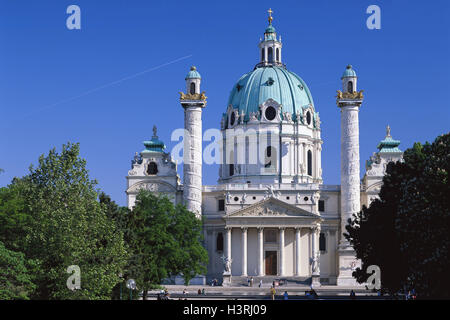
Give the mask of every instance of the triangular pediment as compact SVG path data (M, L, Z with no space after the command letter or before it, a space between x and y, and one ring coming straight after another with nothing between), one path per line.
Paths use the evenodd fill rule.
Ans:
M314 219L320 218L320 216L318 215L284 202L278 199L272 197L267 199L230 213L226 218L243 217L298 217Z

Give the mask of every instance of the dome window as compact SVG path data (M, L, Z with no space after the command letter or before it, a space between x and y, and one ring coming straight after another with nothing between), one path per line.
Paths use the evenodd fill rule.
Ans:
M266 83L270 86L274 84L275 80L271 77L269 77Z
M276 51L276 61L279 62L280 62L279 52L279 48L277 48Z
M312 176L312 154L311 150L308 150L307 157L307 174L310 176Z
M311 123L311 115L309 111L308 111L306 115L307 124L310 125Z
M276 111L274 107L270 106L266 108L265 112L265 116L267 120L271 121L275 119L276 115Z
M191 82L190 87L190 94L195 94L195 83L193 82Z
M299 86L298 84L299 89L302 90L305 88L300 84Z
M158 171L157 164L154 162L150 162L148 165L147 170L147 174L150 175L156 175Z

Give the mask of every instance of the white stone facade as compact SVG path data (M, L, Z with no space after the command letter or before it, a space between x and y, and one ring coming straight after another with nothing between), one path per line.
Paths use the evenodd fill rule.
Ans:
M342 92L338 92L337 102L341 116L341 185L323 185L321 159L322 144L320 119L312 102L297 107L295 113L283 112L283 105L271 97L258 104L258 110L245 115L243 110L230 104L222 118L220 130L224 138L221 148L218 185L202 185L202 110L206 104L206 97L200 93L200 77L195 68L190 68L194 78L186 78L186 94L182 93L180 101L184 109L185 124L183 185L178 177L175 164L167 153L147 150L141 153L142 159L135 160L127 178L128 206L132 209L139 187L168 194L177 203L184 203L188 209L204 219L204 243L209 255L206 279L238 278L244 277L291 278L314 285L327 284L356 285L350 274L358 264L353 251L343 237L347 220L355 213L361 210L361 204L368 204L377 197L387 162L401 160L401 151L380 147L380 152L371 157L361 189L359 143L359 113L362 102L362 92L356 92L356 75L349 65L347 72L351 75L342 78ZM268 47L279 49L279 61L281 65L281 40L268 38L266 32L265 39L258 48L266 54L256 68L271 68L266 60ZM151 174L149 168L151 161L158 167L157 173ZM390 139L382 141L383 145L395 145L398 141ZM266 118L266 108L273 108L272 117ZM225 258L229 261L227 267L223 266ZM305 90L299 86L291 90Z

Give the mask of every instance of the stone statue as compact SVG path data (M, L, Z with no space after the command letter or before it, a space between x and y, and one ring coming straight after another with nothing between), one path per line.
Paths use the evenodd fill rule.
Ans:
M296 202L299 203L300 203L301 199L301 194L299 193L297 193L296 198Z
M275 197L274 189L273 185L268 185L267 187L268 191L268 195L272 197Z
M242 204L246 203L247 194L245 193L244 192L242 198L241 202Z
M312 273L314 274L318 274L320 273L319 258L319 254L316 252L313 258L312 263Z
M232 259L228 257L222 256L222 260L224 265L224 273L231 273L231 269Z
M227 192L226 197L226 202L229 204L231 201L231 196L229 192Z

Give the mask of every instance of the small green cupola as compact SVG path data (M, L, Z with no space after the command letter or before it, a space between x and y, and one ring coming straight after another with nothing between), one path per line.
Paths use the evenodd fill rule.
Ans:
M145 149L141 152L143 153L160 152L164 152L165 146L165 145L162 141L158 139L156 126L153 126L153 135L151 139L143 142Z
M185 80L192 79L201 79L201 76L197 70L195 66L191 66L190 70L186 76Z
M402 153L402 152L398 147L402 141L398 140L394 140L391 135L390 132L390 126L388 125L386 129L386 136L384 140L380 141L380 142L377 147L379 149L379 153Z
M357 77L355 70L352 67L352 65L348 64L341 78L342 80L342 78L351 77Z

